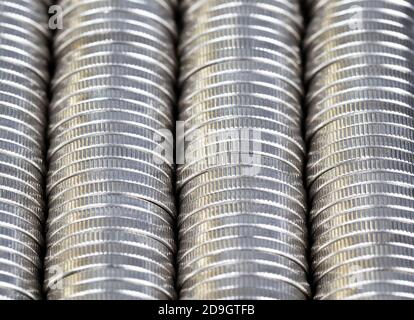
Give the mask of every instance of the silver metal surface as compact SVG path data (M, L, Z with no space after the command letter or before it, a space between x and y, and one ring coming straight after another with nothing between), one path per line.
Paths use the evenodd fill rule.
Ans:
M312 207L311 214L312 236L314 240L312 251L312 262L317 299L412 299L414 295L413 225L414 191L414 124L413 120L414 92L413 82L414 72L414 34L413 3L409 1L398 1L316 0L307 2L312 18L305 43L308 65L306 75L309 85L307 131L310 146L308 168L308 180Z
M307 266L305 251L307 247L305 221L305 196L302 177L305 150L301 134L302 113L300 104L303 91L300 78L301 62L299 45L302 26L299 1L250 1L199 0L181 2L184 25L180 39L179 52L182 64L180 76L181 96L178 118L183 121L183 132L184 160L178 168L178 185L180 193L178 271L178 283L181 299L305 299L311 294L306 278Z
M5 0L0 2L0 299L14 299L21 300L41 298L40 276L42 265L41 257L44 244L42 229L45 207L43 197L44 153L45 147L44 134L46 127L47 91L48 75L49 51L48 45L49 37L47 9L42 1Z
M50 124L49 129L50 147L48 151L49 167L47 191L49 202L49 215L47 223L47 254L45 262L45 289L48 299L175 299L173 259L176 253L174 230L175 209L172 181L173 165L167 153L159 148L162 142L168 151L173 149L172 133L175 67L174 39L176 35L174 16L175 1L158 0L138 1L123 0L119 1L100 0L88 1L63 0L58 3L63 9L64 29L58 31L54 40L56 73L52 82L53 98L50 108Z
M311 297L310 285L314 285L316 299L414 299L414 2L409 0L269 0L59 0L64 28L56 30L53 42L55 73L50 81L48 8L53 0L1 0L0 5L0 299L41 299L40 272L45 272L43 289L48 299L91 300L120 299L193 299L253 300L262 299L303 300ZM303 30L302 8L311 18L307 30ZM180 10L182 29L178 33L176 9ZM175 104L177 90L181 94L177 111ZM308 248L308 224L313 248ZM306 66L302 65L303 51L306 55ZM181 68L177 71L177 49ZM45 173L45 153L49 170ZM48 102L48 89L54 98Z

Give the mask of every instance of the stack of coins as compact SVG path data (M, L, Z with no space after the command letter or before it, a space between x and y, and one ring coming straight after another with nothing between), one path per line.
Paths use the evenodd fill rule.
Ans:
M414 5L412 1L361 1L347 1L315 0L308 3L312 18L306 42L308 56L307 79L309 83L307 132L310 145L308 177L312 202L312 234L314 241L312 256L317 299L387 299L414 298L414 115Z
M306 258L305 198L302 178L304 149L301 133L301 99L302 95L300 42L302 29L299 1L285 0L183 0L182 4L183 28L179 50L182 66L180 76L181 92L179 118L184 124L177 130L178 150L184 150L178 170L178 186L180 193L178 276L180 299L304 299L310 294L306 278L307 267Z
M25 0L5 0L0 2L0 299L40 299L41 250L43 245L42 224L44 219L43 182L44 166L43 155L45 147L44 138L46 119L49 50L48 45L49 40L48 19L46 6L42 2Z
M52 85L53 99L50 109L49 147L48 158L50 164L47 187L49 202L49 217L47 223L47 248L45 289L49 299L171 299L175 297L173 259L176 251L172 226L175 213L172 183L172 163L171 159L173 118L174 84L176 69L174 39L176 35L174 16L175 0L87 0L63 0L58 5L62 7L63 29L58 31L54 43L56 71Z

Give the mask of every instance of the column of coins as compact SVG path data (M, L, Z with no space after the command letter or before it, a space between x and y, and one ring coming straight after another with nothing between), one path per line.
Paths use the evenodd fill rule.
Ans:
M178 143L183 144L184 156L178 170L178 187L180 194L180 213L178 218L179 250L177 261L179 269L178 284L181 299L306 299L309 294L309 286L306 280L307 268L306 258L305 198L302 178L304 149L301 133L301 98L303 93L300 79L301 69L300 43L302 28L299 1L285 0L266 0L262 1L244 0L183 0L180 8L183 18L183 28L179 49L181 61L179 118L183 125L177 135Z
M317 299L395 299L414 298L414 76L414 3L410 1L348 1L313 0L308 3L312 19L305 44L308 55L307 79L309 83L307 133L310 144L308 179L312 204L311 220L314 243L312 251L312 258Z
M174 15L175 0L84 0L62 0L58 4L62 9L63 28L57 32L54 42L56 72L52 84L53 98L50 109L50 125L49 129L50 147L48 152L49 168L47 187L49 214L47 225L47 254L45 264L45 288L48 299L170 299L175 298L173 258L176 252L173 230L175 211L172 183L172 163L171 159L173 118L174 84L176 69L174 41L176 34Z
M47 9L43 2L24 0L5 0L0 2L0 299L39 299L41 290L39 275L42 264L41 253L43 245L42 224L44 217L43 184L44 166L43 156L45 147L44 137L46 120L49 48L49 35Z

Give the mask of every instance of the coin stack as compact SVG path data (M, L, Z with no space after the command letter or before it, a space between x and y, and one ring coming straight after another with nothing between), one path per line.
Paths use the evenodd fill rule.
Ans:
M40 287L41 249L44 243L42 235L42 223L44 219L43 184L44 166L43 155L45 147L44 140L46 117L49 48L48 50L49 35L47 11L43 2L24 0L2 0L0 4L0 299L40 299Z
M178 256L179 273L178 282L181 299L305 299L309 293L306 275L305 197L302 178L304 147L301 134L301 59L299 46L302 29L299 1L285 0L186 0L182 1L183 29L179 51L182 65L180 77L181 95L179 113L183 126L177 133L178 151L183 145L184 155L178 170L178 188L180 192L180 212L178 220L180 249Z
M171 299L175 297L173 257L176 252L172 227L175 214L172 186L172 163L171 159L173 118L174 84L176 69L174 39L176 35L174 16L175 0L86 0L63 0L58 3L62 7L63 29L58 31L54 43L56 71L52 85L53 99L50 109L50 148L48 154L50 166L48 176L49 217L47 223L47 247L45 288L49 299Z
M308 175L312 205L311 220L314 243L312 254L317 299L391 299L414 298L414 220L413 216L414 200L414 7L413 1L347 1L316 0L308 2L312 18L305 46L308 53L307 79L309 83L307 133L310 144Z

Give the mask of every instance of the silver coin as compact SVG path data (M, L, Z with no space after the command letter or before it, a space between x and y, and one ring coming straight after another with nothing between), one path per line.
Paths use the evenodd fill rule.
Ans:
M44 243L42 225L44 219L43 186L44 163L43 152L45 148L44 133L46 126L46 116L49 49L48 44L49 32L47 23L48 19L44 3L21 0L12 1L6 0L1 3L0 24L0 90L1 94L0 129L1 168L0 174L0 299L26 300L27 299L36 300L41 298L41 292L39 275L42 267L41 252Z
M49 214L47 225L47 240L48 248L45 264L46 276L45 287L49 299L108 299L112 298L175 299L173 284L175 244L172 225L175 212L172 183L172 160L158 148L163 139L172 148L172 137L167 131L173 128L173 103L175 99L173 92L175 73L174 39L176 32L174 13L175 1L160 0L139 2L123 0L122 4L104 0L82 2L64 0L60 2L67 28L58 31L54 41L57 71L53 83L53 99L50 107L48 192Z
M229 274L214 280L207 280L200 282L193 288L187 290L183 290L183 294L182 298L186 300L198 299L211 300L267 300L271 299L290 300L301 300L306 299L306 295L302 291L291 284L275 280L273 280L248 273L246 275L242 274Z

